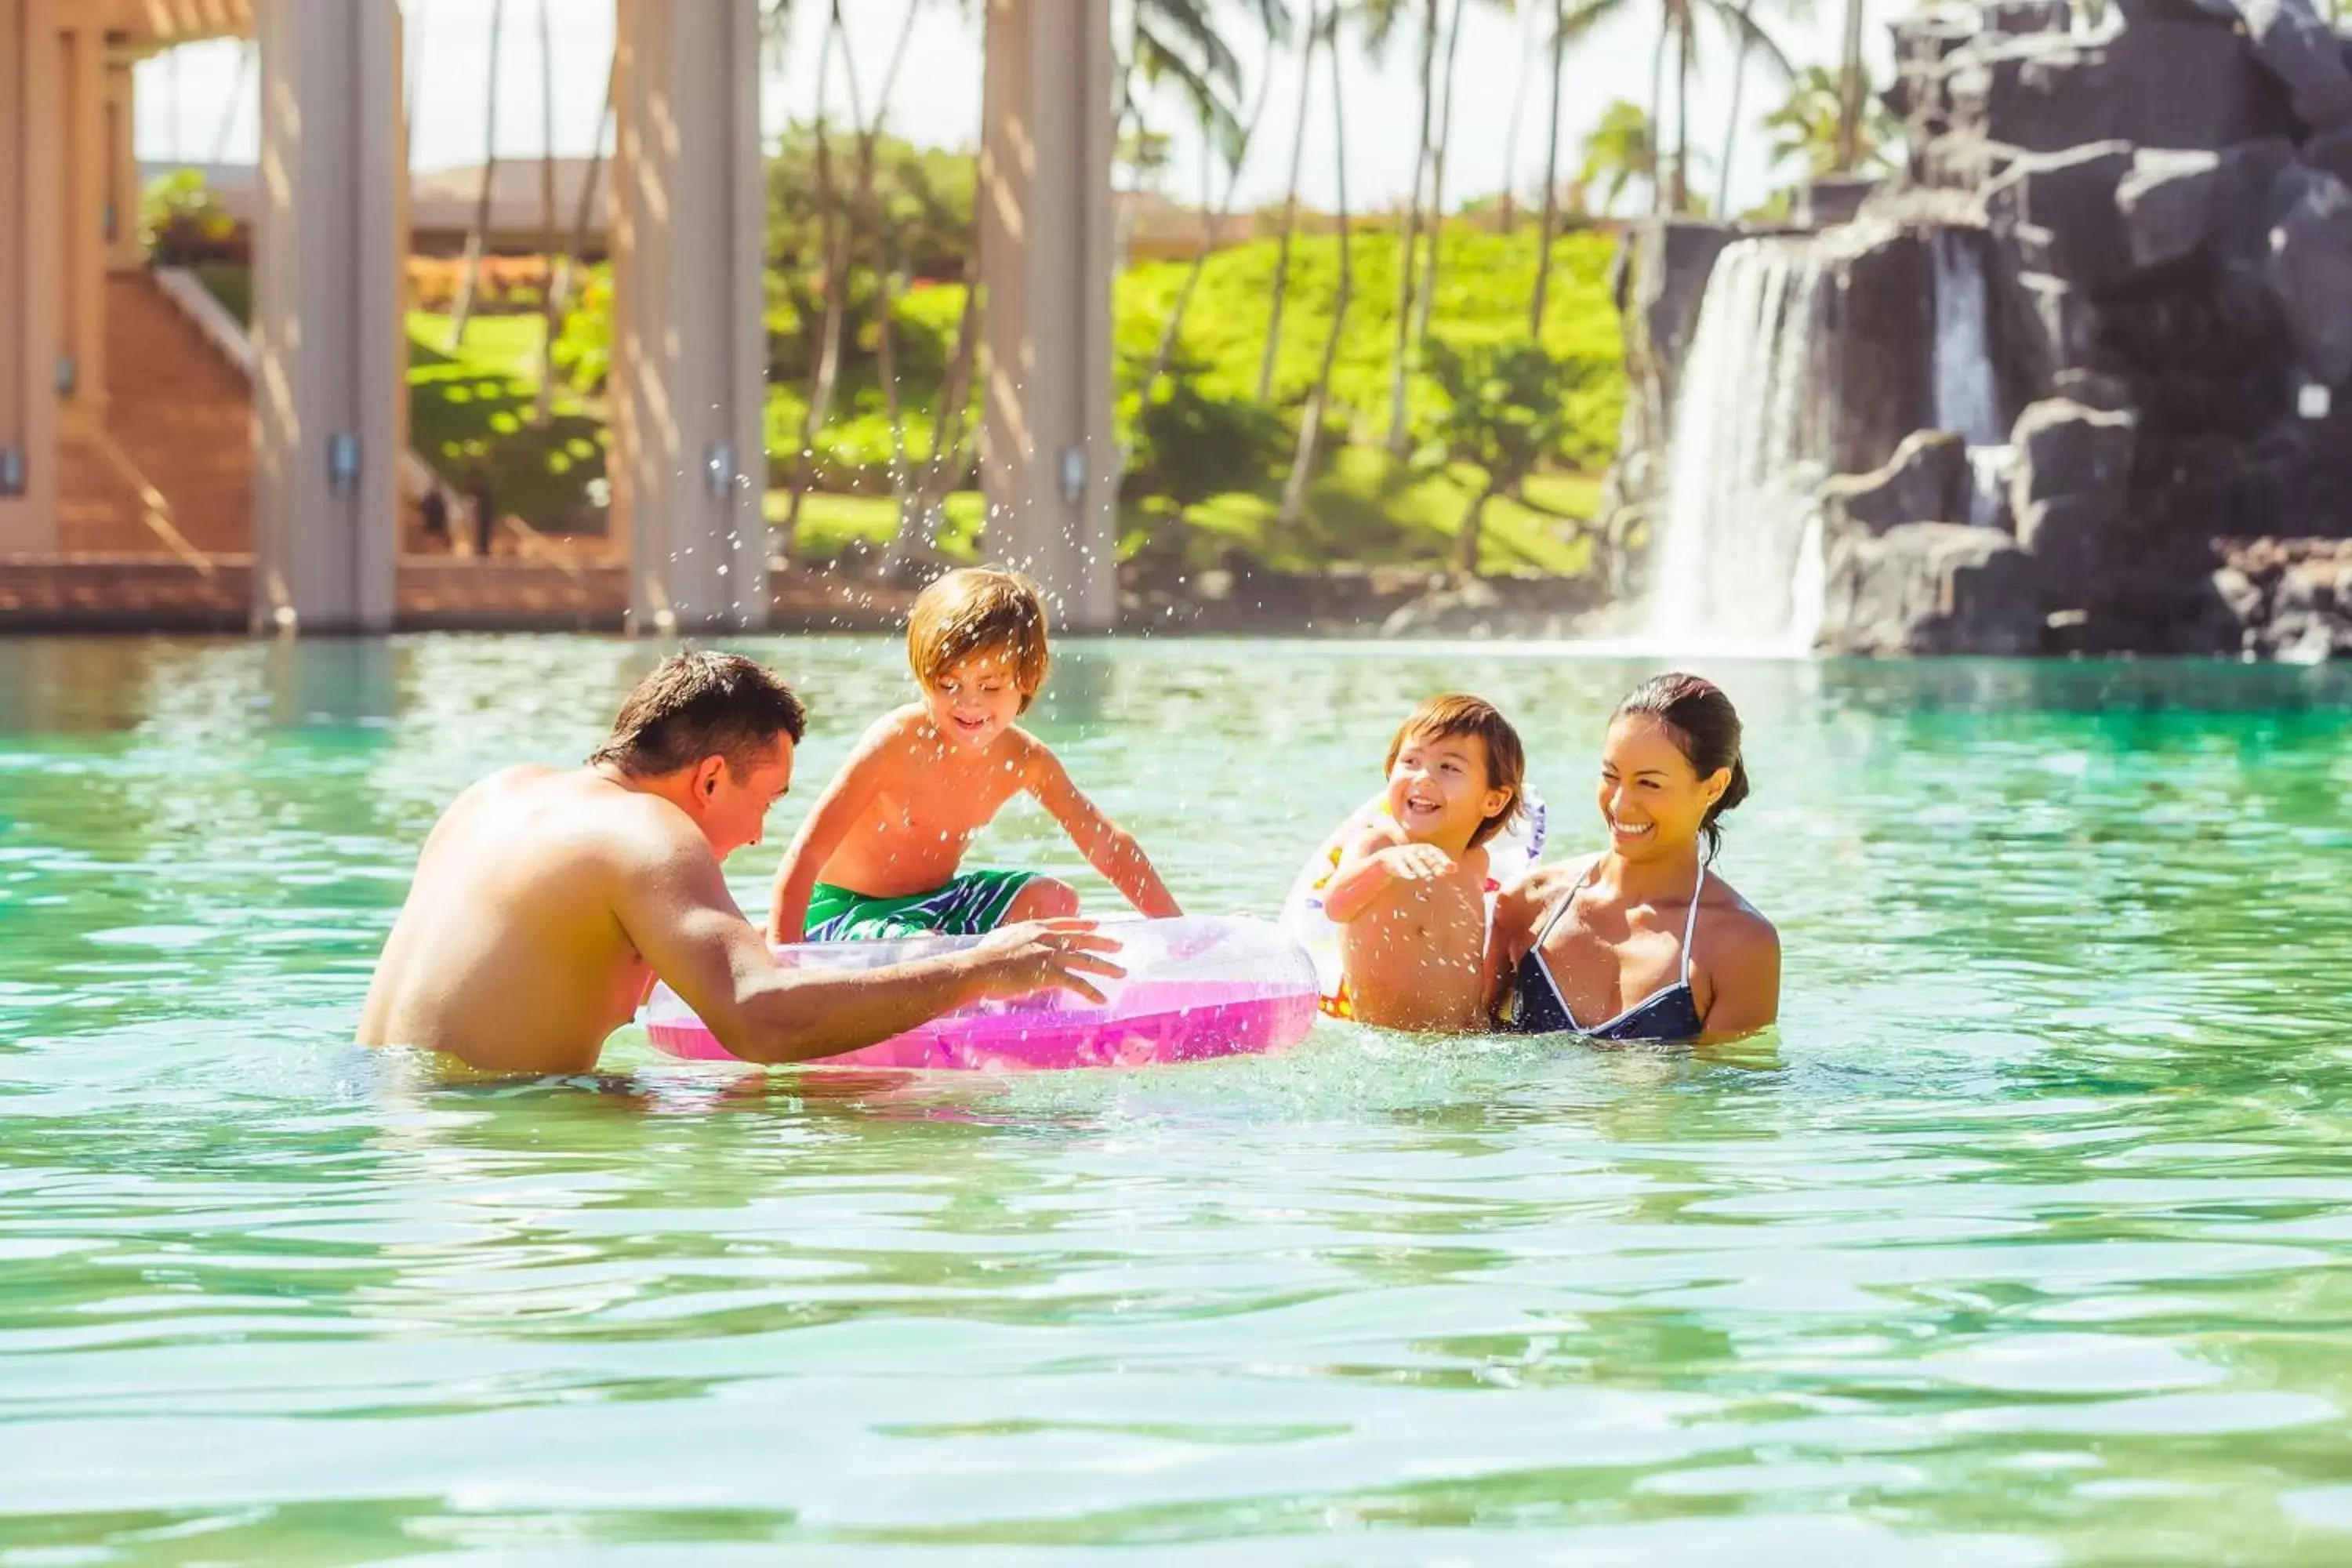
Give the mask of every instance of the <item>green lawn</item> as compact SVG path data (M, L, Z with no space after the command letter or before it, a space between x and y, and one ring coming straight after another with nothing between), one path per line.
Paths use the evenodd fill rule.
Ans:
M557 395L551 424L540 427L531 417L542 325L538 316L478 316L460 353L449 353L447 316L413 311L409 316L412 444L454 484L465 489L485 468L498 505L550 531L601 531L603 517L590 502L590 485L604 475L608 437L601 407L567 392ZM1224 493L1181 511L1158 501L1129 505L1122 515L1122 556L1149 552L1192 569L1213 565L1234 549L1280 571L1313 571L1336 562L1441 566L1451 562L1457 530L1481 480L1475 467L1416 469L1369 447L1349 447L1331 457L1296 528L1278 526L1279 489ZM1480 566L1490 574L1528 570L1571 575L1588 569L1591 551L1575 526L1596 509L1599 481L1585 476L1550 475L1530 482L1528 501L1498 500L1489 505ZM804 560L831 560L853 538L886 544L898 525L896 502L888 496L818 494L804 503L798 552ZM945 552L961 558L973 552L983 510L978 493L950 497ZM204 279L234 312L247 302L249 277L242 268L207 268ZM772 523L782 518L786 498L772 492L765 508Z
M1170 509L1147 503L1123 509L1121 554L1129 558L1151 550L1195 570L1214 564L1233 546L1276 570L1310 573L1340 559L1370 564L1445 566L1451 563L1460 521L1482 482L1475 468L1458 467L1442 473L1414 473L1377 449L1356 447L1340 452L1311 492L1300 527L1287 535L1278 529L1279 493L1227 492L1171 517ZM1528 485L1531 506L1497 500L1487 510L1480 566L1490 574L1528 570L1572 576L1589 568L1591 549L1576 529L1596 508L1599 481L1581 476L1542 476ZM886 546L897 528L898 508L890 497L814 495L803 506L799 554L806 560L830 560L853 538ZM971 559L984 509L978 491L951 496L943 553ZM789 498L776 490L767 498L766 513L772 524L784 518Z
M449 353L449 317L432 313L409 312L411 444L451 483L467 489L486 471L497 507L549 531L602 532L604 519L588 494L591 482L604 477L608 437L602 410L566 391L559 391L545 426L533 421L543 322L536 316L475 317L460 353Z

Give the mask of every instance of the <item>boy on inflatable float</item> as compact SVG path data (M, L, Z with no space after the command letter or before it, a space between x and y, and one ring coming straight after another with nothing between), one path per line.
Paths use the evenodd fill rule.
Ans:
M1054 816L1083 856L1147 918L1176 917L1181 910L1136 839L1109 821L1075 784L1053 751L1015 725L1044 685L1049 664L1046 616L1035 586L1014 573L968 568L948 574L921 593L911 610L907 647L923 700L886 714L868 730L797 833L775 877L767 933L774 943L981 935L1007 923L1076 916L1079 896L1067 884L1024 870L961 870L961 859L974 837L1018 794L1030 794Z

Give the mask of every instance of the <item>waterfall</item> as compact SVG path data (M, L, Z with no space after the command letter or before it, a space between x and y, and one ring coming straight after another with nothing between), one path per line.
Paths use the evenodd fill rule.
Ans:
M1823 417L1829 408L1822 352L1831 268L1822 248L1801 238L1741 240L1722 251L1709 279L1673 416L1664 514L1655 550L1649 637L1670 646L1726 645L1809 651L1820 625L1821 531L1812 495L1823 472Z
M2009 432L2001 421L1990 340L1988 291L1975 232L1938 226L1929 236L1934 287L1934 407L1937 427L1959 435L1970 447L1996 447L2007 441Z

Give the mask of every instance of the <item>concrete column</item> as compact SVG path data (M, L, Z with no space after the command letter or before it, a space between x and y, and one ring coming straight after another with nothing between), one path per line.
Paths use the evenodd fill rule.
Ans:
M989 0L981 169L982 250L988 356L982 453L990 554L1036 577L1062 626L1107 630L1116 616L1118 451L1114 436L1110 291L1115 240L1110 180L1114 135L1114 66L1108 6L1100 0Z
M630 563L629 628L642 634L760 629L766 625L768 531L764 519L763 159L759 123L757 0L618 0L614 230L614 321L611 377L614 545Z
M59 354L56 380L67 417L102 421L106 399L104 298L108 250L105 229L107 171L105 39L100 26L84 18L62 27L58 35L62 172L60 196Z
M57 395L58 226L63 175L56 0L0 0L0 554L49 552L57 543Z
M142 193L135 143L136 91L134 65L130 59L110 59L106 66L106 153L108 171L105 219L107 224L108 264L111 270L127 271L138 269L145 261L139 240L139 221Z
M394 622L399 469L406 366L402 276L407 235L398 191L403 166L399 13L396 0L257 0L256 21L261 58L262 143L255 255L256 631L383 631Z

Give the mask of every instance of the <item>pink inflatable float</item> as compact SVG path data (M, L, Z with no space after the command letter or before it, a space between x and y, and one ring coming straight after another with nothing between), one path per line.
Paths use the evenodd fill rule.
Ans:
M1001 1071L1134 1066L1197 1060L1283 1049L1305 1037L1318 1014L1314 961L1296 941L1271 924L1242 917L1189 917L1172 920L1106 922L1105 931L1122 942L1117 960L1128 972L1125 979L1102 983L1104 1005L1060 992L961 1009L900 1037L811 1066ZM900 942L806 944L777 949L779 961L797 968L866 969L970 947L980 938L932 938ZM640 1018L656 1049L683 1059L735 1060L675 992L657 984Z

